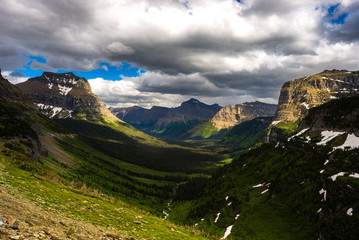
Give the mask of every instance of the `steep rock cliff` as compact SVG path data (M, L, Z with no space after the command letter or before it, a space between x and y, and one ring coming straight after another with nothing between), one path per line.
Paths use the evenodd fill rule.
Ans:
M304 117L308 110L309 109L327 102L333 99L354 96L359 94L359 71L355 72L350 72L346 70L326 70L321 73L297 79L293 81L286 82L281 89L277 111L275 116L274 123L279 123L280 121L287 122L294 122L299 119Z
M219 130L223 129L230 128L242 122L246 121L251 120L258 117L263 117L274 116L276 109L277 105L273 104L269 104L256 101L257 102L248 102L235 105L229 105L223 108L213 117L211 121L215 127Z

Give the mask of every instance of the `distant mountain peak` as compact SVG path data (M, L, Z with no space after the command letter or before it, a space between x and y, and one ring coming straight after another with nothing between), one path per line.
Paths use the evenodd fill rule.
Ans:
M192 98L186 101L181 103L181 107L182 106L190 104L191 105L202 104L206 105L205 104L194 98Z
M192 98L187 101L187 102L200 103L200 101L194 98Z

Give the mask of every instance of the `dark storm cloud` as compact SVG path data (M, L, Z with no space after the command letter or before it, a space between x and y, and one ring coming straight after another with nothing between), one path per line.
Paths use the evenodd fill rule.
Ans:
M176 94L192 96L209 96L216 97L224 95L233 94L233 91L227 87L218 87L200 74L196 74L186 75L182 74L178 75L166 75L155 73L149 73L145 75L143 81L141 81L141 84L138 89L139 91L148 92L159 92L167 94Z
M262 69L255 74L245 71L241 72L237 72L229 74L205 74L206 78L213 83L219 88L227 87L231 89L235 89L242 90L245 94L250 95L256 98L272 98L276 99L279 94L278 88L279 90L284 82L291 80L291 74L289 74L283 69L277 72L273 72L263 69Z
M8 49L9 53L19 52L24 55L38 55L43 56L47 59L54 58L61 59L68 64L54 64L53 68L69 68L70 65L74 68L85 69L77 62L96 57L96 50L81 40L81 34L91 25L92 19L92 11L88 8L89 4L83 4L79 1L4 1L0 9L0 27L1 31L0 42L0 55L3 51L1 49Z

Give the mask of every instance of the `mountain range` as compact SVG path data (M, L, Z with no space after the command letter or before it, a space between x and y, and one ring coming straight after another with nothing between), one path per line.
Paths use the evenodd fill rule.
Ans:
M193 98L183 103L178 107L168 108L155 106L150 109L146 109L136 106L128 108L114 108L110 107L109 109L115 116L142 131L153 136L176 139L201 139L216 136L223 136L233 127L245 121L251 120L258 117L263 117L274 116L276 109L276 105L258 102L250 102L234 105L229 105L221 108L218 104L208 105ZM219 134L220 130L224 130Z
M327 71L287 82L282 87L276 113L273 105L256 102L224 107L203 104L193 98L172 109L153 107L153 110L135 107L128 110L109 109L118 116L134 120L131 125L111 114L102 101L93 94L87 80L70 73L47 73L14 86L0 75L0 198L4 200L0 207L0 236L9 239L176 239L338 239L357 240L359 220L359 167L357 163L359 151L359 96L357 92L359 73L342 70ZM187 137L201 136L200 141L164 141L135 129L135 125L147 124L147 132L167 132L169 137L176 131ZM204 140L214 135L225 132L216 139ZM191 123L191 128L183 128Z
M110 108L111 112L120 119L130 124L138 129L156 137L173 138L182 138L186 136L186 132L199 123L207 121L213 117L221 108L218 104L208 105L193 98L183 103L180 106L172 108L168 108L155 106L150 109L145 109L137 106L128 108Z

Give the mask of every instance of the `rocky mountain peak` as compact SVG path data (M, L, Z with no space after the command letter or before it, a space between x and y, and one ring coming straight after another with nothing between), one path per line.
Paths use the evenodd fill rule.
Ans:
M78 77L71 72L65 73L60 73L44 72L41 76L29 79L25 82L16 85L23 91L31 96L33 101L38 107L41 112L52 118L77 118L94 119L101 118L106 115L107 117L112 118L112 114L108 110L105 105L97 96L92 93L91 88L88 82L85 78Z

